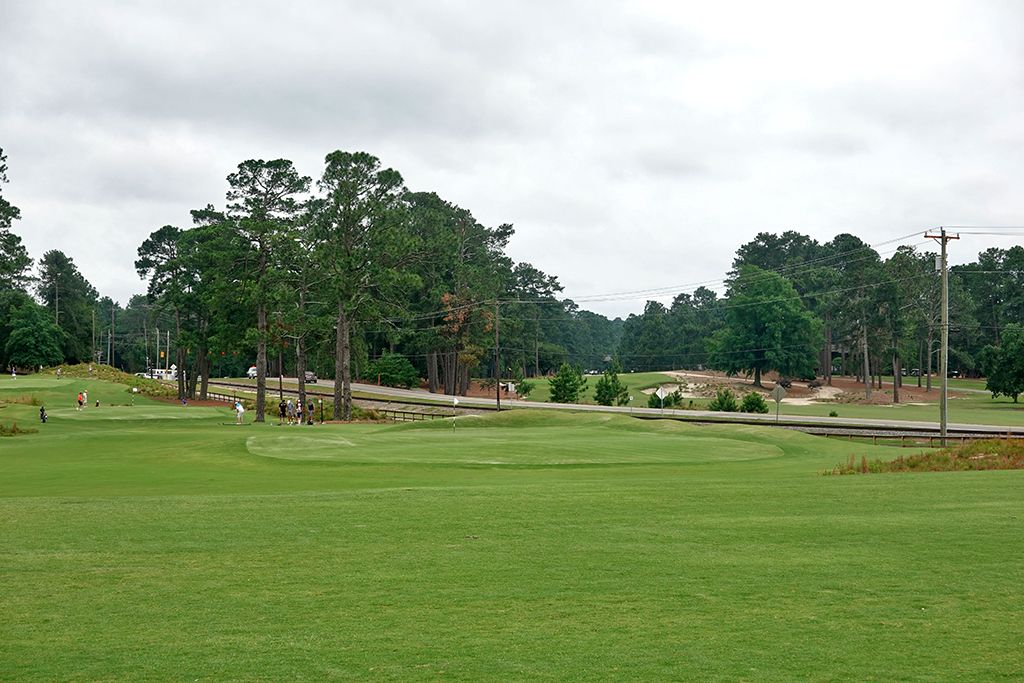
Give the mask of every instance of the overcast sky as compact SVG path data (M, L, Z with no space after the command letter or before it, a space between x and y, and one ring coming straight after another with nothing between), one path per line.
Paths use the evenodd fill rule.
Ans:
M940 224L1022 225L1024 215L1024 2L1002 2L469 2L143 2L0 0L0 141L11 169L4 195L24 213L16 228L35 259L48 249L65 250L99 291L122 302L145 288L132 268L137 246L163 224L189 225L188 209L224 202L225 176L245 158L289 158L314 179L331 150L368 151L401 172L411 190L432 191L470 210L484 225L515 224L509 255L559 277L571 299L721 279L737 247L761 231L799 230L823 241L846 230L873 244ZM641 310L646 297L641 294L581 305L612 316ZM953 244L953 262L972 260L979 250L1011 240L975 235Z

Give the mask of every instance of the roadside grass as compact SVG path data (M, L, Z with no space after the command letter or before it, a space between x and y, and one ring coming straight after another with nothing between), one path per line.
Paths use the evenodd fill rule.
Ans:
M908 403L884 405L826 402L804 405L781 404L781 414L793 416L827 416L834 410L840 417L938 422L939 418L938 401L924 405L912 405ZM953 423L972 423L1017 426L1024 425L1024 404L1016 403L1005 397L993 398L989 395L972 393L949 398L949 421Z
M765 428L632 420L626 416L519 411L403 425L224 426L227 408L182 407L141 399L124 406L125 387L86 381L101 409L74 410L80 380L37 388L52 418L35 433L0 442L0 670L9 680L255 680L307 679L460 680L863 680L1012 679L1019 675L1024 618L1021 472L1004 471L823 478L818 473L847 457L891 457L892 450ZM30 425L37 408L9 403L0 414ZM26 388L0 384L0 396Z

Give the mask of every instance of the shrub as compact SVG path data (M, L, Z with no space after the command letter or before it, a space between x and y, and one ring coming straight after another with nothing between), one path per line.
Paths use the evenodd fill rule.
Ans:
M741 412L752 413L768 413L769 409L768 405L763 395L757 392L749 392L744 397L740 409Z
M581 369L563 362L556 375L549 380L550 392L550 402L561 403L578 403L587 383L587 379L583 377Z
M838 412L834 410L831 410L829 413L829 417L838 417Z
M534 383L525 379L521 379L516 382L516 392L518 396L524 399L528 397L535 387Z
M404 388L410 388L419 384L419 377L415 368L406 357L400 354L386 353L379 358L371 362L368 367L367 372L370 378L379 377L380 385Z
M650 394L646 405L650 408L678 408L682 407L683 399L681 388L677 389L666 395L662 401L656 394ZM691 405L692 408L692 400Z
M708 409L713 411L728 412L737 412L739 409L739 404L736 395L728 388L719 389L715 397L709 404Z
M596 382L594 397L596 403L607 406L616 405L623 406L629 402L628 390L618 377L617 371L617 367L614 366L610 369L605 371L600 379Z

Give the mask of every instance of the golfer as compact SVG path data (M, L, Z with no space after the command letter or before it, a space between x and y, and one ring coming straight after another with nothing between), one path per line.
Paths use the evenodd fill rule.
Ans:
M243 422L243 417L245 410L240 401L236 401L235 405L236 417L236 424L241 425Z

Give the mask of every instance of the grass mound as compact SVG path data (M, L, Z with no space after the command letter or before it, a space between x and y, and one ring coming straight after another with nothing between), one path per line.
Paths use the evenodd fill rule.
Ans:
M859 462L851 454L847 462L826 472L833 475L878 473L889 472L931 472L954 471L1005 470L1024 469L1024 439L994 439L977 441L964 445L940 450L898 457L894 460L886 461L878 459L870 461L863 455Z
M105 365L98 365L79 364L75 365L64 365L58 366L61 371L61 378L72 378L102 380L127 386L129 389L136 388L144 395L159 398L177 398L177 390L175 386L166 384L150 378L142 378ZM56 375L57 368L45 370L47 374Z

